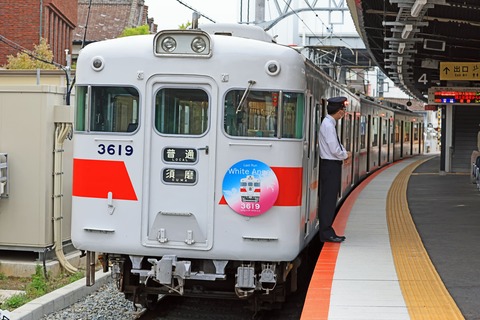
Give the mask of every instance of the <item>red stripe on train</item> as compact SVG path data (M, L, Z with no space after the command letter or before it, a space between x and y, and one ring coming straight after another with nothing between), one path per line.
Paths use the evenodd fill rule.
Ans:
M74 159L73 166L73 188L72 192L73 196L93 198L107 198L109 192L112 192L113 199L124 200L132 200L136 201L137 197L124 162L122 161L100 160L78 159Z
M302 190L303 168L299 167L271 167L277 177L279 184L279 193L276 201L273 206L300 206L302 199ZM227 203L223 195L219 203L220 204L226 205Z

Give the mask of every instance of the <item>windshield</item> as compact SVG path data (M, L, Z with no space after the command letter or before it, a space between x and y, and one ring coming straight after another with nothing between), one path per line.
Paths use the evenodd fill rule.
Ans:
M250 91L243 101L241 100L246 90L233 90L228 92L225 98L224 111L224 129L227 134L232 136L272 138L275 137L301 139L303 135L304 101L304 95L299 93L272 91Z

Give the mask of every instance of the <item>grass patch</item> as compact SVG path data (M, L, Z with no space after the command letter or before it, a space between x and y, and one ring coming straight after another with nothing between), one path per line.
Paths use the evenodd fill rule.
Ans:
M47 275L48 279L44 277L43 269L39 264L35 268L35 273L29 278L22 278L8 277L0 275L0 288L4 289L25 291L25 293L14 295L7 299L0 305L0 309L11 311L37 298L68 284L76 281L84 277L84 271L79 271L74 274L61 274L55 277L51 276L50 271Z

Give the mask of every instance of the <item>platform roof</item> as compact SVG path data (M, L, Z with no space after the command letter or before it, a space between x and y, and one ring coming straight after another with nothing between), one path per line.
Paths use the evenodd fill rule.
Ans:
M428 88L435 86L458 87L480 87L480 70L476 73L473 68L480 67L480 0L347 0L348 5L357 29L374 61L392 81L407 93L422 100L427 102ZM454 73L453 67L459 67L459 73Z

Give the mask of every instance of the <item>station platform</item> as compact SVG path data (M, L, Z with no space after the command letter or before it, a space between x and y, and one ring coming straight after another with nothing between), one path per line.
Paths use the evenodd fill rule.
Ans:
M409 158L381 169L363 181L348 197L338 212L334 227L337 233L347 237L343 243L324 243L313 274L302 311L301 320L324 319L449 319L480 319L480 231L480 193L470 179L469 173L439 173L439 155Z

